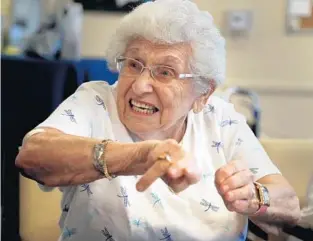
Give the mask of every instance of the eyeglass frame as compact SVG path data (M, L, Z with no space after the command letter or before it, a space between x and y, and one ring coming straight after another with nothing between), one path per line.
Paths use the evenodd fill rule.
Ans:
M141 64L142 68L141 72L137 75L139 76L143 73L145 69L148 69L150 71L150 75L154 80L155 78L153 72L153 68L158 67L165 67L173 70L175 74L176 73L178 72L173 68L169 66L163 65L146 66L141 62L140 61L133 58L122 56L118 56L120 57L116 57L115 61L117 66L117 70L120 72L119 64L118 61L122 59L127 60L127 59L135 61ZM185 79L194 77L198 77L201 75L187 74L178 74L178 79ZM177 77L174 78L177 79ZM134 76L136 76L135 74Z

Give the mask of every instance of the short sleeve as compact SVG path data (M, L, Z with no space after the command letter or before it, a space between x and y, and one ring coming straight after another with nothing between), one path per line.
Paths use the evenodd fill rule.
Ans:
M91 127L92 105L90 105L90 100L92 96L92 90L85 85L87 84L83 84L69 97L57 107L55 111L44 121L36 127L49 127L57 129L67 134L79 136L84 136L89 137L91 134ZM55 188L45 186L38 184L41 190L48 192L53 190Z
M83 84L69 97L56 108L56 109L45 121L38 125L38 127L48 127L55 128L65 133L73 135L90 137L91 133L91 123L92 111L93 104L91 106L92 90L85 85L87 84Z
M220 126L225 145L225 152L228 161L235 160L241 160L247 163L251 171L254 175L254 179L257 180L267 175L274 174L280 174L280 172L271 160L259 141L254 134L246 122L244 116L236 112L232 104L227 104L227 106L224 110L222 119L220 123Z

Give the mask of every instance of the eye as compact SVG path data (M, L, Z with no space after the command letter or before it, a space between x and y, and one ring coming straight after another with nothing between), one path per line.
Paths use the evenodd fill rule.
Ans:
M175 77L175 71L172 69L168 67L164 67L158 66L160 67L156 68L156 75L157 75L164 78L171 78Z
M135 60L127 60L127 67L134 70L141 70L142 66L141 63Z
M170 76L171 75L170 71L164 70L161 74L165 76Z

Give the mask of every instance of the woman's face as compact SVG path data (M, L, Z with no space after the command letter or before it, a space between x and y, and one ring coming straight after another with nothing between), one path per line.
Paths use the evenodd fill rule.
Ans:
M121 73L119 77L117 102L118 112L121 122L132 132L140 136L145 136L156 137L161 132L171 134L177 128L181 127L184 122L187 115L196 100L196 97L192 88L192 79L182 79L172 78L168 81L163 82L153 77L148 69L144 69L141 75L131 75ZM167 66L173 68L177 74L183 74L190 73L188 61L191 54L191 50L190 45L186 44L165 45L157 44L141 39L136 39L129 44L123 57L125 57L137 60L147 67L156 66ZM130 70L126 68L140 68L136 62L132 62L125 65L125 73ZM169 74L161 68L163 72L159 73L161 76Z

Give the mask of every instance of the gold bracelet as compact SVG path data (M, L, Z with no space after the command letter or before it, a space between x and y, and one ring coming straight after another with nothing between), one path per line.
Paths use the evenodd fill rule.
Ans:
M95 168L104 175L107 179L111 180L115 177L114 175L110 175L108 170L106 161L105 160L105 151L108 144L109 143L113 141L108 139L106 140L104 140L100 143L99 143L94 146L94 161L93 163Z
M109 143L113 141L111 140L107 139L109 140L103 140L102 142L104 151L103 149L103 153L101 158L103 162L103 172L106 178L110 180L111 180L117 176L111 175L110 174L108 170L107 164L105 158L105 154L106 148L108 144Z

